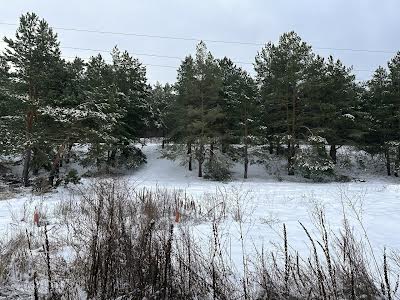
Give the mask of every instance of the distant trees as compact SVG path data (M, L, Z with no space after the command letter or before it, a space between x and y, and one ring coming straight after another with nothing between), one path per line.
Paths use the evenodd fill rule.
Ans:
M78 58L71 62L67 62L61 58L57 36L46 22L33 13L28 13L21 17L19 27L14 38L4 38L7 46L0 60L0 105L2 109L0 115L0 125L5 134L1 138L1 154L22 154L24 159L22 177L24 185L29 185L29 172L37 173L44 168L49 172L49 182L51 186L64 157L77 142L89 145L86 163L95 163L99 169L103 166L115 166L116 159L120 158L134 166L138 163L132 156L138 156L142 162L143 156L137 150L131 148L130 144L136 141L152 121L152 113L147 99L149 91L144 67L126 52L121 53L116 47L112 53L113 64L109 64L99 55L93 57L86 63Z
M152 107L154 122L154 129L162 138L162 149L164 149L167 139L167 135L174 129L175 123L172 118L173 113L172 108L175 102L176 95L173 86L167 83L163 85L158 82L157 81L151 92L149 99L150 104Z
M269 43L257 54L255 64L255 69L257 73L257 80L260 86L261 92L261 98L269 112L264 116L272 115L271 117L277 121L273 126L269 133L270 139L275 135L280 136L281 141L286 143L287 147L286 153L288 162L287 167L289 175L294 175L294 169L296 149L300 135L301 126L303 122L302 117L302 113L304 106L304 88L306 81L308 68L313 58L311 47L301 40L301 38L294 32L284 33L280 38L277 46Z
M221 92L220 92L222 107L225 112L222 125L221 138L222 153L230 143L243 144L241 156L243 159L244 170L243 177L248 178L249 156L249 145L254 142L254 137L258 135L260 125L259 114L257 110L257 101L258 101L256 84L252 77L245 71L235 65L230 59L226 57L219 61L219 65L221 70L222 82Z
M363 104L362 109L364 116L365 125L367 128L363 145L366 150L374 154L379 153L383 153L386 161L386 170L389 177L393 172L395 176L399 176L400 160L400 88L400 51L395 57L388 62L388 70L380 66L374 73L372 79L368 81L366 87L363 98Z
M13 82L13 89L18 94L20 101L23 101L23 109L17 112L16 118L20 118L20 131L24 131L24 136L20 143L24 145L24 158L22 179L26 187L28 185L29 171L32 159L32 152L36 149L43 139L43 131L39 130L40 126L40 115L39 108L45 106L51 106L60 96L60 70L62 70L62 64L57 36L44 20L39 20L38 16L33 13L28 13L20 18L20 25L16 32L15 39L3 38L7 45L4 55L4 59L11 67L9 72Z
M195 59L190 56L183 61L178 73L178 80L176 84L177 94L177 99L174 108L175 114L174 119L179 120L176 125L177 129L173 133L173 138L178 141L186 144L188 156L189 170L192 170L192 158L196 159L198 167L198 176L203 177L203 164L207 157L212 162L215 146L222 133L222 121L224 114L222 110L219 94L221 83L218 64L203 42L197 45Z
M331 55L326 61L319 57L315 58L309 68L309 72L306 83L307 86L306 91L308 100L306 106L306 119L305 123L308 127L313 129L314 133L326 139L329 146L329 154L333 162L336 163L337 155L337 149L344 145L351 145L356 133L356 127L355 122L357 122L355 114L357 103L357 93L355 81L355 76L351 73L351 69L344 66L340 60L335 61Z
M22 15L14 38L3 38L7 46L0 56L0 154L23 157L23 170L21 176L24 185L30 185L30 173L36 175L45 170L50 184L54 183L63 162L67 163L74 145L81 144L86 146L87 151L82 163L104 171L126 167L134 167L145 161L145 157L135 145L140 138L149 134L162 137L162 149L167 142L178 145L189 170L196 166L198 176L222 180L229 178L231 161L243 162L243 177L247 178L252 159L251 146L256 145L266 155L285 155L288 175L304 172L309 176L317 172L331 171L337 160L337 150L344 145L353 145L365 150L372 155L378 154L384 156L387 174L400 175L400 52L390 61L387 68L379 67L368 82L357 85L352 69L330 56L326 59L313 53L312 48L294 32L284 33L276 44L269 42L256 54L254 66L256 73L255 79L227 57L216 59L203 42L198 43L195 55L189 55L182 60L175 85L156 83L152 88L147 82L145 67L135 58L115 47L111 53L112 62L108 63L100 54L84 61L78 57L71 61L66 61L62 58L57 36L46 22L33 13Z
M189 170L192 170L192 157L196 159L198 168L198 176L203 177L203 165L206 160L207 177L223 176L222 173L228 172L217 158L217 153L224 153L230 144L243 144L244 176L247 177L249 136L254 127L254 105L257 93L256 86L253 80L246 72L235 66L231 60L227 58L217 61L207 49L204 43L200 42L197 47L195 58L188 56L182 63L178 73L178 80L176 84L176 101L173 107L177 129L172 132L172 140L187 144Z

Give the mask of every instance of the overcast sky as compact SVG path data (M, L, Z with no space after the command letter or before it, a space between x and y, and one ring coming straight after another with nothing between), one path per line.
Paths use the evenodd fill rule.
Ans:
M313 46L316 53L326 56L331 54L356 70L368 71L354 71L359 80L369 79L373 70L380 65L384 65L395 53L328 50L319 48L343 48L394 51L400 50L399 32L400 28L400 0L375 1L371 0L293 0L289 1L263 0L203 0L199 1L169 0L124 1L74 0L55 1L51 0L21 1L0 0L0 22L17 23L20 15L29 11L36 13L54 27L72 28L163 36L171 36L212 40L236 41L256 43L265 43L269 41L276 41L283 32L294 30L307 42ZM153 38L128 35L117 35L68 31L56 29L62 47L72 47L110 50L115 45L132 53L181 57L194 52L196 41ZM146 66L150 82L174 82L176 78L176 68L171 68L179 65L180 60L175 58L164 58L136 55L145 64L160 65L172 67ZM261 46L236 44L212 43L208 41L207 46L216 57L228 56L235 61L252 63ZM92 51L76 50L62 48L63 56L73 56L88 57L96 53ZM16 26L0 25L0 35L14 36ZM252 65L242 64L243 68L252 71ZM104 53L105 57L109 58L108 54Z

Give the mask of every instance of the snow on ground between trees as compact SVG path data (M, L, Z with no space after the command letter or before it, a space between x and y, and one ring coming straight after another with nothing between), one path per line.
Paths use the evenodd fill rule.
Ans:
M288 242L291 248L307 256L310 250L306 244L308 239L299 222L303 224L311 232L317 235L317 228L312 222L316 207L324 208L329 229L337 233L342 225L343 205L349 219L355 221L351 223L362 238L364 233L356 217L360 218L375 251L382 254L384 246L390 249L400 249L400 241L397 237L397 227L400 222L400 206L399 199L400 185L377 179L371 179L366 182L336 183L321 183L279 182L267 176L263 166L250 166L248 180L236 179L227 183L222 183L200 179L190 172L181 167L178 163L164 158L160 158L159 145L149 144L143 148L149 162L131 175L127 175L120 178L129 185L138 188L179 190L193 197L198 207L206 209L205 204L215 195L226 195L230 214L223 223L221 229L232 260L240 264L242 257L239 227L235 211L240 210L246 255L251 256L255 248L268 247L275 245L282 245L282 225L286 224L288 235ZM59 188L56 192L39 196L32 195L28 193L0 202L0 236L4 241L26 226L33 231L33 212L36 206L45 214L50 225L58 223L54 215L56 204L73 196L71 191L65 188ZM212 237L212 223L205 221L185 224L206 248ZM89 185L94 179L83 179L83 187ZM240 176L239 171L236 178Z

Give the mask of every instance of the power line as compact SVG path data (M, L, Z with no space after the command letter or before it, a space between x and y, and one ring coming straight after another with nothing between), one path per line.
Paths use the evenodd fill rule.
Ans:
M183 60L183 57L165 55L153 54L145 53L131 52L127 52L132 55L143 56L151 57L164 58ZM66 49L79 50L97 52L107 53L111 53L111 50L101 49L86 48L76 47L64 46L60 46L61 49ZM244 64L253 65L253 63L252 62L232 61L235 63L240 64ZM0 43L5 43L2 41L0 41Z
M143 56L153 57L162 58L167 58L172 59L183 60L183 57L165 55L153 54L146 53L128 52L128 53L132 55ZM111 53L111 51L103 49L80 48L78 47L68 47L60 46L60 48L67 49L80 50L98 52ZM240 64L244 64L253 65L253 63L252 62L232 61L234 63Z
M240 45L259 46L264 46L266 43L254 42L235 41L221 40L203 39L192 37L185 37L162 35L154 35L134 33L107 31L94 30L78 28L51 27L58 30L78 32L92 33L101 34L114 35L131 36L151 38L164 39L174 40L193 41L203 41L211 43L236 44ZM397 53L397 51L391 50L365 49L344 48L326 47L312 47L315 49L324 50L345 51L358 52L375 53L392 54ZM16 23L0 22L0 25L13 26L19 26Z
M145 53L131 52L127 52L132 55L143 56L151 57L164 58L175 59L180 60L184 59L182 57L154 54ZM67 49L78 50L87 51L107 53L111 54L111 50L101 49L86 48L76 47L64 46L60 46L61 49ZM160 67L175 68L179 68L179 66L164 65L152 64L142 64L145 65ZM374 72L374 70L364 69L354 69L351 71L360 72ZM240 64L253 65L253 63L251 62L236 61L232 61L233 63ZM76 57L72 57L64 56L62 57L69 58L74 58ZM85 59L91 59L89 58L82 58ZM1 41L0 41L0 42L5 43Z
M145 63L141 63L141 65L148 66L156 67L171 68L175 69L179 68L177 66L165 65L153 64ZM61 55L62 58L73 59L74 59L78 56L67 56ZM89 57L77 57L80 58L83 60L88 60L91 58ZM111 62L110 61L110 60L105 59L105 61Z

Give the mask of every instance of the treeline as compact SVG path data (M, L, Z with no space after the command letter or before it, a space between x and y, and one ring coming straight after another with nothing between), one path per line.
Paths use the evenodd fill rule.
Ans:
M385 156L387 173L397 175L400 167L400 52L390 61L387 68L379 67L368 82L357 83L351 69L332 57L324 58L312 52L312 48L293 32L283 34L277 44L267 43L257 54L254 65L256 74L255 79L228 58L215 59L203 42L199 43L194 56L188 55L180 65L176 84L150 86L147 81L145 67L135 58L115 47L111 53L112 61L108 63L100 54L92 57L86 62L79 58L69 62L62 58L57 36L48 24L33 13L22 15L15 37L5 38L6 48L0 56L0 154L21 157L23 164L22 177L24 185L30 185L29 175L46 170L51 185L57 176L61 163L68 163L75 145L87 146L83 164L95 166L99 170L136 166L145 161L145 157L135 145L142 136L163 136L163 146L168 142L168 151L174 155L182 154L189 169L197 168L198 176L206 175L211 178L224 179L229 176L229 159L242 161L246 179L251 158L251 149L286 157L288 175L300 172L308 178L321 173L332 174L337 157L337 150L344 145L351 145L375 155Z
M215 59L202 42L198 44L195 56L186 56L179 69L175 92L166 85L165 100L175 96L175 101L164 102L162 121L167 128L163 130L172 142L186 145L188 169L192 170L192 159L197 162L198 176L203 176L202 166L205 165L208 177L222 179L229 174L229 169L215 157L220 153L225 153L242 161L244 166L244 178L247 178L249 161L249 146L258 146L262 152L286 156L287 161L287 171L290 176L297 172L307 177L317 177L323 175L332 175L337 159L337 150L343 146L354 146L373 155L384 155L386 162L387 175L398 175L400 164L400 51L388 64L388 68L379 67L368 82L357 83L351 69L331 56L326 59L312 52L312 48L293 32L282 34L277 44L268 43L256 54L254 66L257 75L253 78L228 58ZM155 90L162 94L162 87L156 86Z
M153 119L148 101L151 89L147 82L145 69L139 61L115 47L111 53L112 62L108 64L101 55L92 56L87 63L78 57L71 61L65 61L61 56L60 47L57 36L45 21L32 13L21 16L19 27L14 38L4 38L7 46L1 57L0 126L2 132L0 139L1 155L22 155L23 159L22 179L25 185L29 185L29 172L36 173L44 169L48 171L51 185L63 160L67 162L73 146L79 144L88 146L87 153L83 160L84 165L94 165L99 168L108 167L117 167L121 164L134 166L145 160L139 150L131 146L143 133Z

